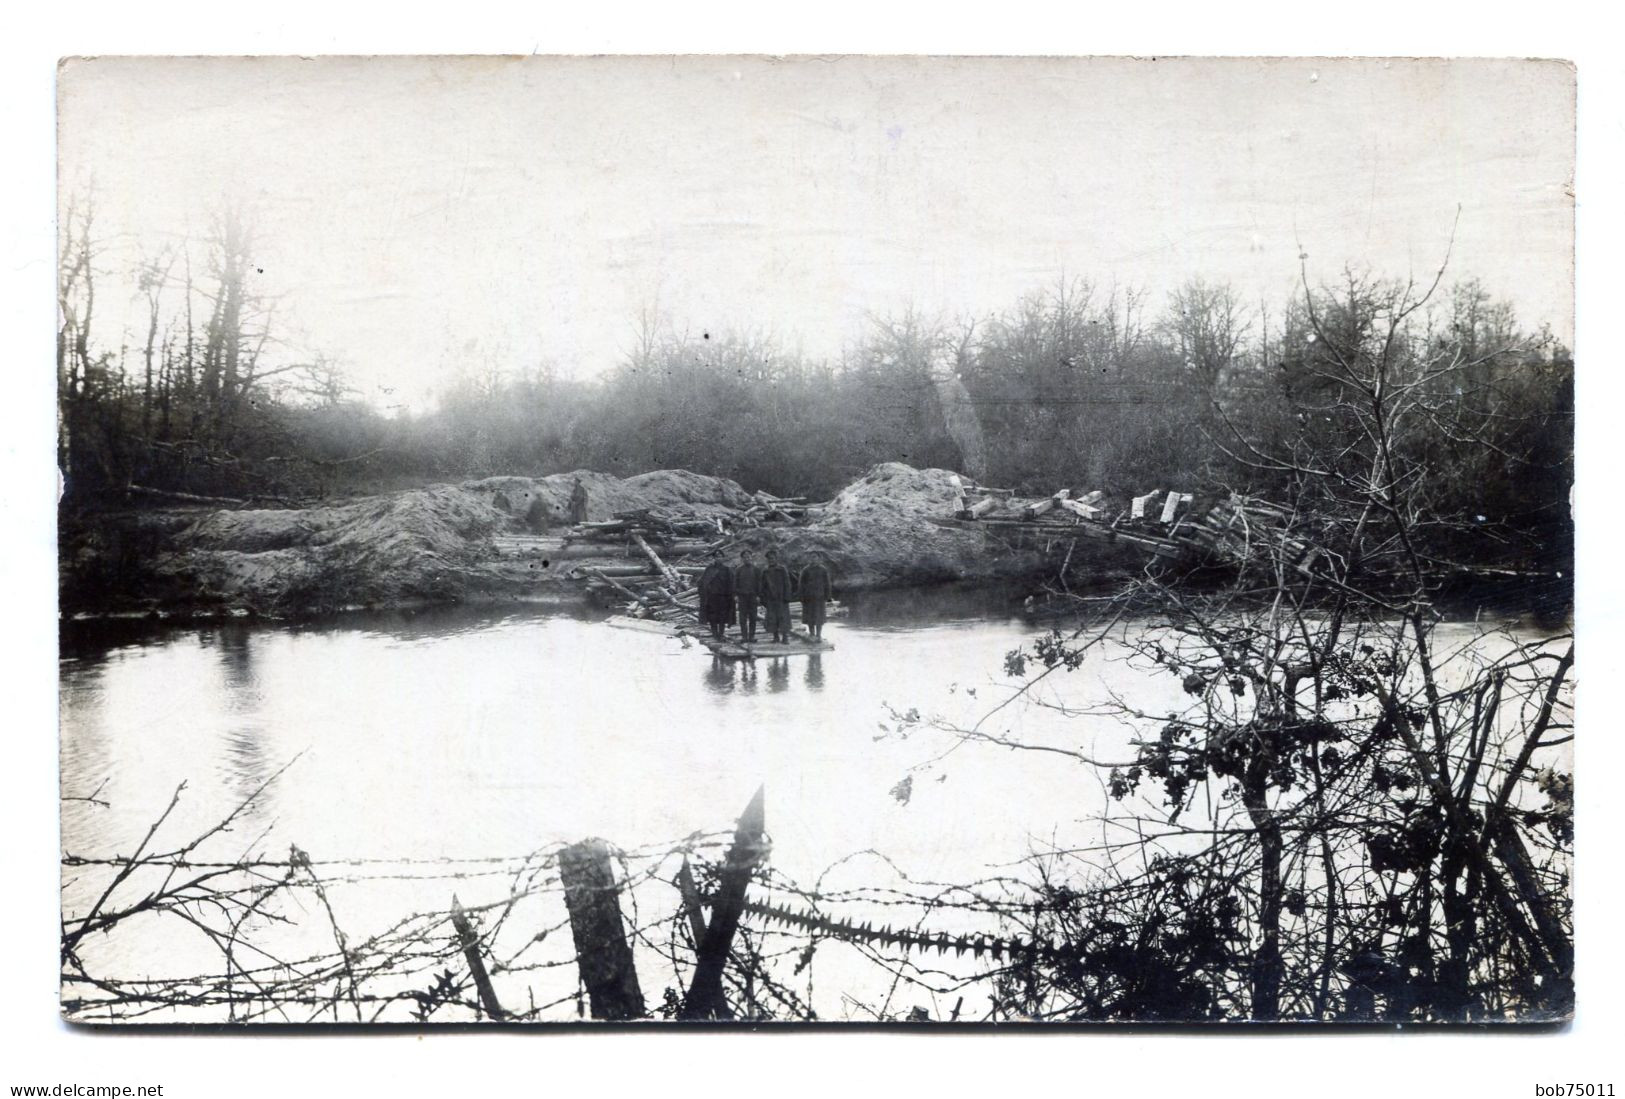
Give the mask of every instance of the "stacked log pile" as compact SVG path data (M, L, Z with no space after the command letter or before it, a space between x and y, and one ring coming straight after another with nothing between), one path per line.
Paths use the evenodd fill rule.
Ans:
M1252 560L1262 549L1277 554L1285 564L1305 574L1312 573L1320 551L1307 541L1290 533L1288 529L1293 517L1289 509L1266 501L1233 495L1195 514L1175 532L1213 556L1236 561Z
M1304 574L1312 570L1319 552L1308 542L1290 533L1291 511L1277 504L1238 495L1200 498L1194 494L1158 489L1114 505L1103 490L1080 492L1065 487L1044 498L1020 498L1011 490L985 487L960 476L962 492L950 522L956 525L974 524L985 529L1052 536L1064 533L1130 544L1157 555L1190 561L1221 560L1240 565L1267 551Z
M642 512L626 512L609 521L581 524L571 529L567 543L594 545L600 554L612 548L626 553L628 563L612 566L583 564L573 567L572 572L587 579L587 592L599 604L616 607L632 617L648 618L676 625L698 623L698 592L694 585L703 566L682 559L709 551L722 540L716 525L706 520L672 520ZM714 536L709 539L694 537L704 527ZM675 561L671 563L656 550L656 545Z
M691 552L728 532L726 519L674 519L656 515L646 510L620 513L610 520L584 523L569 528L564 538L565 544L623 544L636 534L656 544L682 552Z
M760 490L753 495L755 502L740 515L739 526L749 527L775 525L801 525L816 517L819 511L827 502L809 504L805 496L785 497L776 496Z
M583 564L572 567L572 573L586 578L590 597L633 618L646 618L675 626L698 625L699 594L695 585L711 552L728 548L735 536L744 530L768 525L804 525L814 518L819 504L808 504L805 497L779 497L757 491L749 508L737 514L710 519L674 519L642 511L619 513L611 520L574 526L563 542L563 558L573 549L602 557L608 551L619 551L628 559L624 565Z

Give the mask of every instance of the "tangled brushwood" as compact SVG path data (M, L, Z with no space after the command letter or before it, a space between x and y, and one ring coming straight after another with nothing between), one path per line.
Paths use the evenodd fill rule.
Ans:
M1001 976L1001 1002L1020 1016L1064 1019L1529 1021L1564 1018L1572 1011L1572 637L1562 630L1567 598L1527 591L1539 629L1501 633L1448 623L1436 577L1446 547L1484 535L1449 505L1465 488L1430 436L1485 461L1533 461L1496 445L1489 427L1513 416L1491 344L1471 351L1431 337L1417 319L1436 288L1349 281L1341 290L1304 293L1305 336L1286 365L1305 402L1304 431L1274 446L1218 416L1213 437L1233 458L1293 486L1281 537L1255 543L1246 564L1220 584L1178 583L1154 565L1114 602L1076 601L1084 624L1013 651L1005 661L1030 704L1064 707L1039 690L1115 651L1145 675L1166 679L1183 705L1151 708L1126 699L1073 717L1110 748L1086 751L1022 741L990 719L971 727L935 726L961 742L1036 752L1094 772L1109 799L1097 845L1049 853L1036 867L1042 896L1031 933L1066 946ZM1287 548L1298 539L1318 548L1313 568L1299 568Z

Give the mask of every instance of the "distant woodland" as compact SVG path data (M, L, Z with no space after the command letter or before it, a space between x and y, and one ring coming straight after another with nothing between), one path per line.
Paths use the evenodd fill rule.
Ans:
M621 475L675 466L734 478L748 488L824 499L880 460L959 469L988 484L1040 493L1066 486L1127 494L1161 488L1237 490L1302 500L1319 464L1358 451L1369 421L1347 414L1348 378L1376 378L1396 394L1392 448L1426 485L1424 519L1452 532L1479 531L1470 552L1482 559L1566 563L1573 461L1573 363L1569 350L1469 279L1446 272L1401 282L1352 268L1330 285L1307 282L1289 303L1245 302L1227 285L1171 273L1170 287L1132 288L1077 277L1039 288L993 315L949 321L913 313L876 318L867 337L832 360L797 356L771 337L685 330L661 317L628 318L636 344L607 375L581 381L545 364L468 368L427 413L389 413L364 400L344 376L341 347L299 358L278 342L277 302L255 293L253 229L239 214L219 214L205 238L147 254L133 271L108 272L92 206L76 201L62 212L59 276L59 463L66 475L65 508L78 512L201 500L283 503L501 473L535 475L587 467ZM138 328L98 340L98 290L136 286Z

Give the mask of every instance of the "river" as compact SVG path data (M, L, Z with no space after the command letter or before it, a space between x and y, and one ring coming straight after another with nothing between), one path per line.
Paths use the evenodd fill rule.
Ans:
M210 827L282 766L289 768L209 851L228 858L252 851L279 859L295 844L315 860L488 860L596 835L640 852L729 828L756 788L764 787L774 870L796 883L831 890L974 881L1010 871L1023 857L1082 835L1106 801L1096 771L1054 755L963 747L922 769L954 744L941 732L887 733L892 707L969 725L1010 695L1003 655L1044 630L1012 612L1006 595L937 593L866 596L826 630L834 652L746 664L717 661L694 643L607 626L599 614L545 609L449 608L349 616L309 625L231 622L182 628L65 624L61 662L62 849L79 855L129 854L184 781L187 787L163 831L168 850ZM446 907L453 883L465 905L501 898L505 880L428 878L346 885L331 898L353 941L389 926L405 913ZM173 931L134 925L85 946L96 968L124 976L209 964L210 944L178 945ZM1045 707L1011 706L995 715L995 727L1027 742L1121 754L1122 729L1106 717L1068 717ZM1153 713L1181 705L1176 679L1126 672L1108 651L1068 676L1059 689L1074 708L1120 694ZM864 1018L882 992L860 1004L840 993L863 959L827 965L813 998L822 1018ZM63 899L70 910L83 910L101 882L94 875L69 872ZM888 1004L946 1012L925 990L903 991ZM658 1004L662 981L654 962L643 991ZM672 908L672 891L668 891L643 903ZM906 801L894 788L913 773Z

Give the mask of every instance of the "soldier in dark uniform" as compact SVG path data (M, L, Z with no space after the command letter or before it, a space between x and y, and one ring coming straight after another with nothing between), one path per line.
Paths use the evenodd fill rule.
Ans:
M766 625L775 643L788 643L791 629L789 606L791 591L791 579L788 569L781 563L776 548L767 551L767 567L762 571L760 588L765 613Z
M798 583L802 605L803 620L813 641L822 641L822 629L826 619L827 603L834 596L832 575L829 568L820 557L815 557L800 572Z
M724 562L721 550L712 553L709 561L698 582L701 621L710 628L711 637L718 640L724 639L728 624L733 620L735 611L734 573Z
M580 478L576 477L569 502L571 524L578 525L586 522L588 514L588 493Z
M733 575L733 587L742 641L746 643L755 642L756 618L761 572L749 551L742 553L740 563L735 569Z
M538 533L544 533L550 528L553 516L553 510L542 496L537 496L530 504L526 514L526 521L531 530Z

